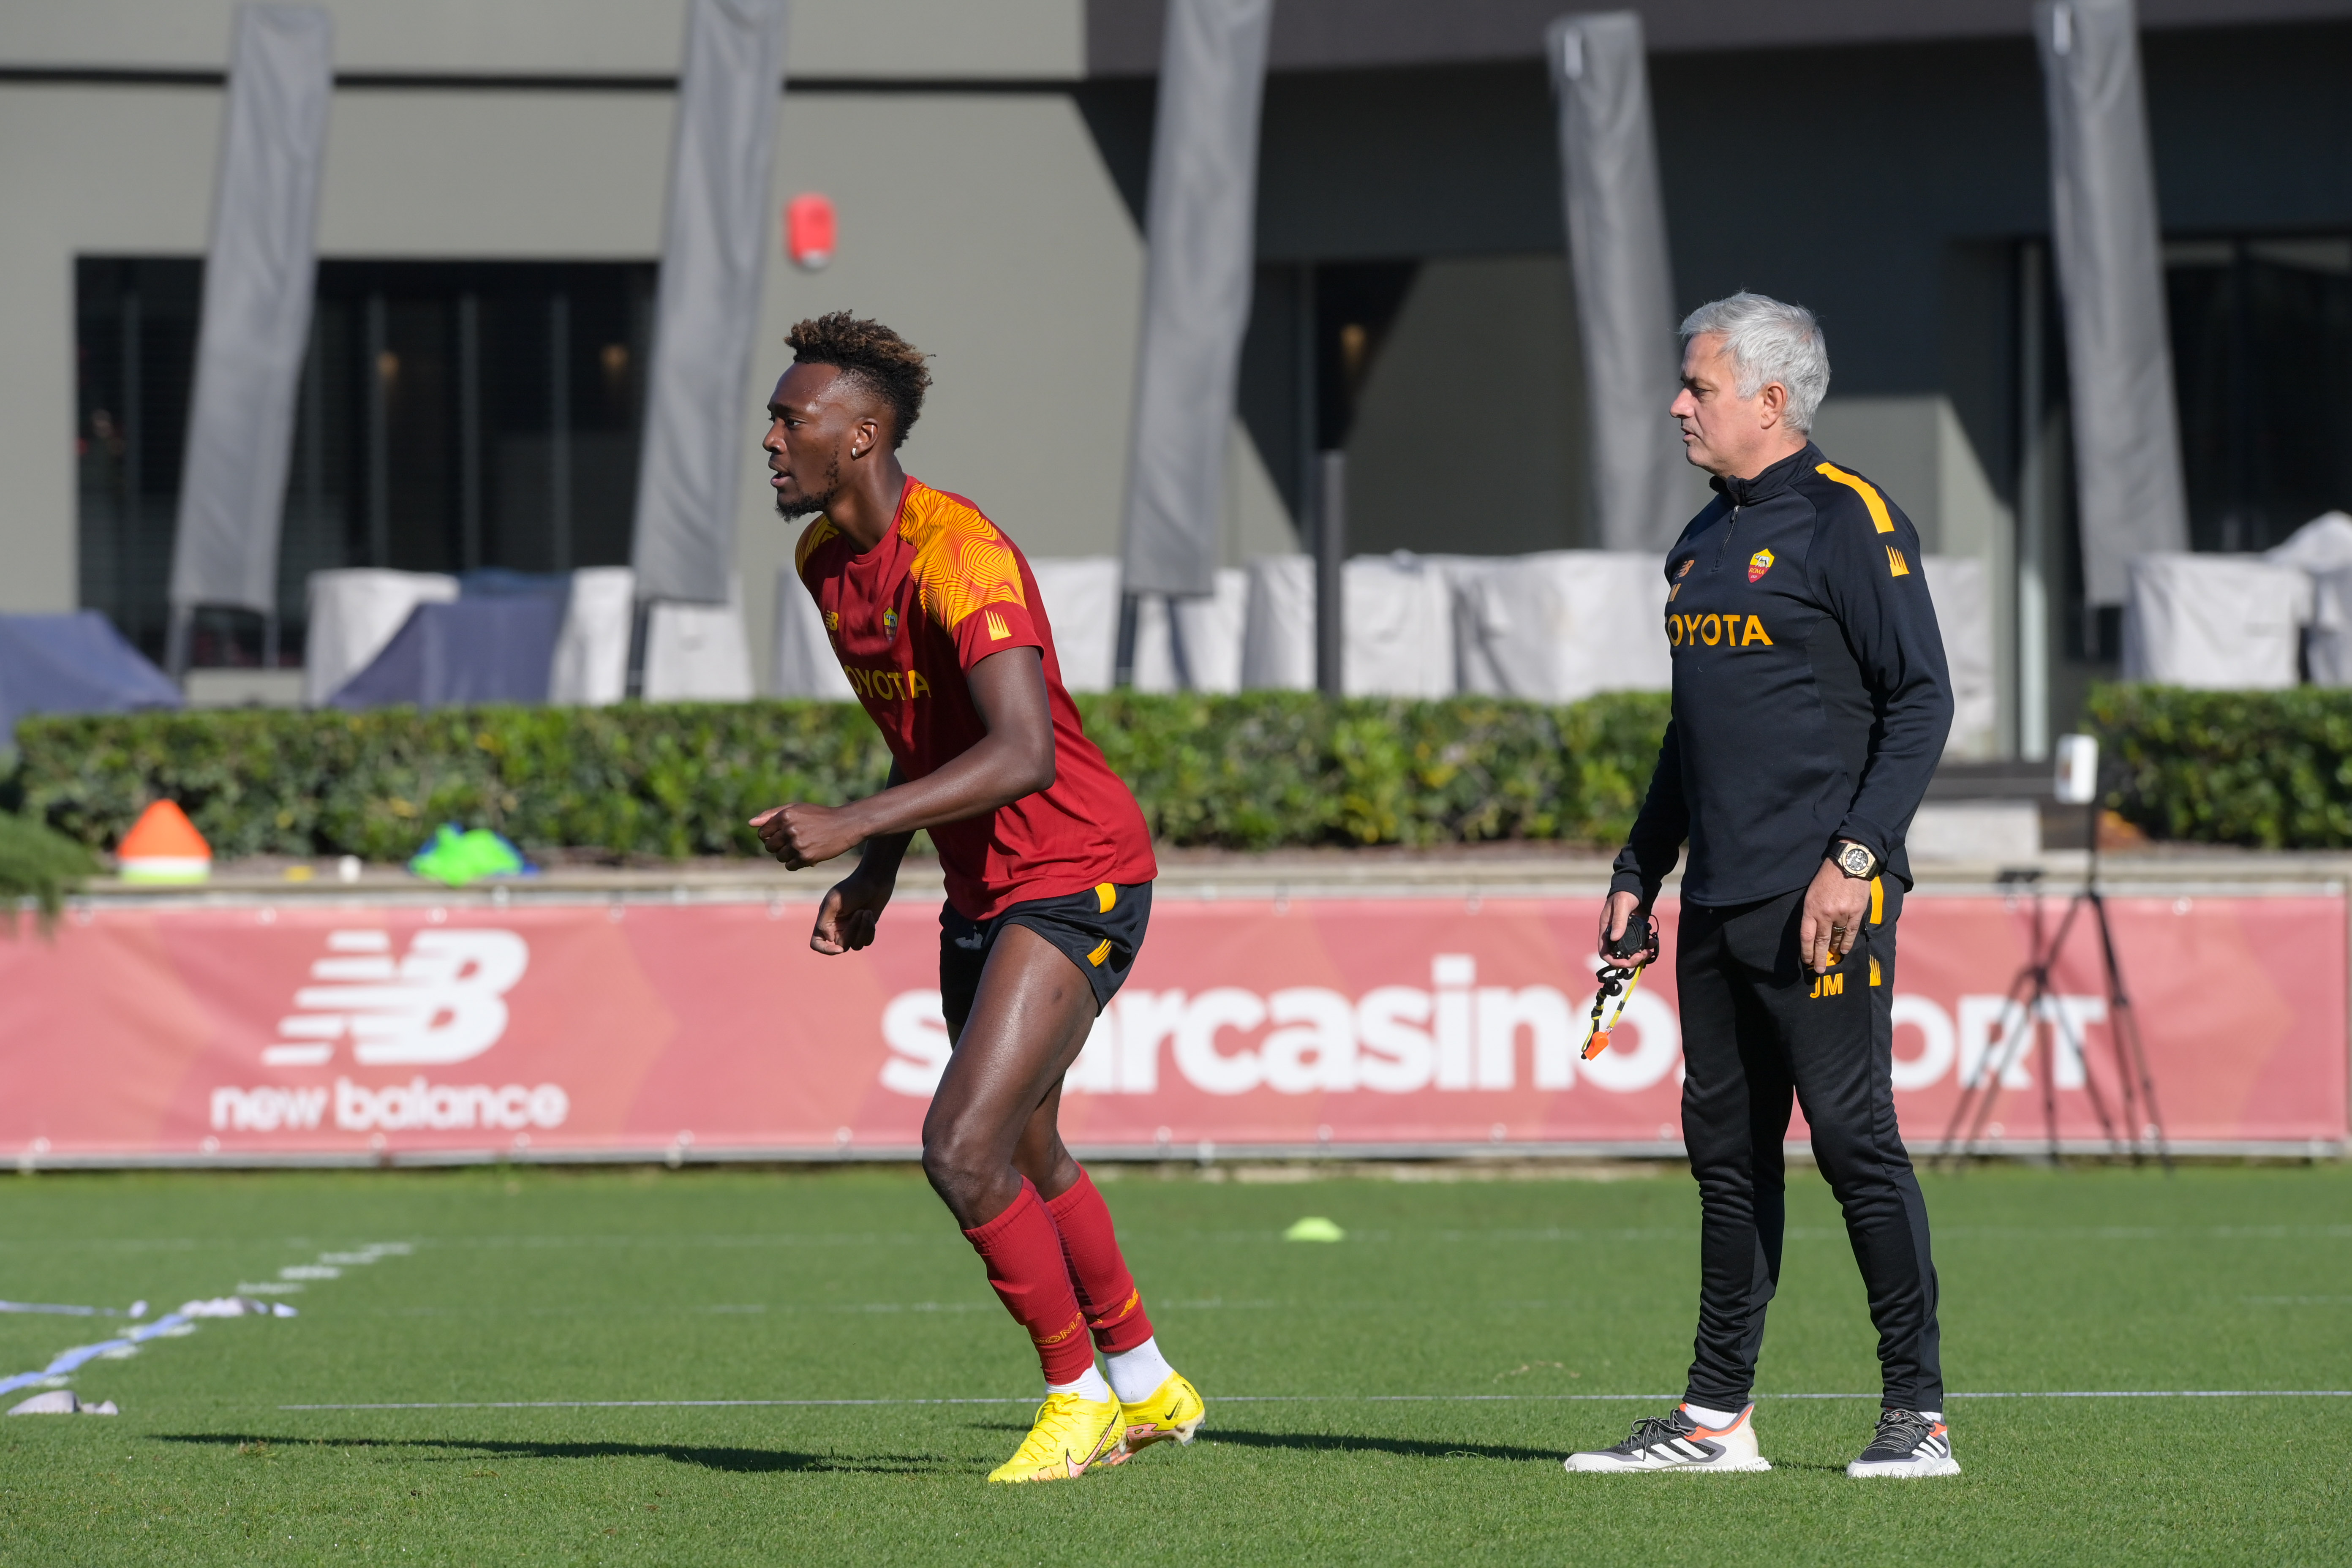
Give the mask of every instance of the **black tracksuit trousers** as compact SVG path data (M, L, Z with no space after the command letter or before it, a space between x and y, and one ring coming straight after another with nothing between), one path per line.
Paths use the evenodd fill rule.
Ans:
M1878 904L1848 956L1826 976L1803 967L1798 947L1802 890L1753 904L1717 908L1685 904L1680 920L1676 973L1685 1054L1684 1133L1703 1206L1700 1315L1686 1399L1705 1407L1736 1411L1748 1402L1769 1303L1780 1272L1785 1211L1783 1144L1794 1099L1804 1108L1817 1164L1841 1205L1876 1328L1886 1407L1941 1411L1943 1397L1937 1329L1937 1289L1923 1196L1898 1131L1891 1093L1891 1010L1901 883L1883 879Z

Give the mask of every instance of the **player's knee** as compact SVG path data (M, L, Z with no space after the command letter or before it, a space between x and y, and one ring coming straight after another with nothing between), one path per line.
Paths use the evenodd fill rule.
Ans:
M994 1177L1001 1173L1005 1163L980 1140L953 1133L926 1143L922 1156L923 1169L932 1186L952 1205L959 1206L981 1196Z

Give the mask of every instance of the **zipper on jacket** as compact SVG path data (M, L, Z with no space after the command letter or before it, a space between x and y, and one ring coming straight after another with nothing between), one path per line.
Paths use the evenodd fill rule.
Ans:
M1723 540L1719 542L1717 552L1709 570L1711 575L1719 570L1724 561L1736 528L1737 521L1741 507L1736 503L1728 518Z

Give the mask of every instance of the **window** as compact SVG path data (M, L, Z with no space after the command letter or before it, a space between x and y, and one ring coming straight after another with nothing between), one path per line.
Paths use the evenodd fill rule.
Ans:
M2235 238L2173 242L2165 247L2170 331L2193 545L2201 550L2255 552L2276 544L2315 515L2334 508L2352 508L2352 236L2299 238Z
M540 573L627 562L655 274L651 264L327 261L320 265L310 352L302 369L280 546L278 595L282 662L299 661L307 576L316 570L367 565L455 573L489 567ZM168 580L201 286L199 260L84 258L77 272L82 603L106 611L135 643L160 658L168 621ZM199 616L192 648L197 665L258 664L263 646L260 617L211 610Z

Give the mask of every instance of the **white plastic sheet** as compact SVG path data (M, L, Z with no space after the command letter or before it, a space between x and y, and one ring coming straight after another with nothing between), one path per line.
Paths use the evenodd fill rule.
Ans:
M2352 686L2352 517L2339 510L2325 513L2302 526L2284 542L2263 554L2271 563L2295 567L2309 574L2315 595L2305 647L2309 677L2314 685Z
M1072 691L1104 691L1113 687L1121 595L1120 561L1113 556L1061 558L1033 558L1029 561L1052 632L1065 688Z
M691 0L678 100L633 542L638 592L647 599L714 604L726 598L735 557L737 488L751 411L745 396L758 324L762 265L769 247L771 168L784 62L785 0Z
M332 29L327 12L316 6L244 5L235 14L226 121L213 213L169 596L175 608L231 605L268 615L276 613L278 552L299 374L307 348L314 289L316 215L332 84Z
M2271 563L2257 556L2181 552L2142 555L2131 561L2123 629L2122 670L2125 679L2211 689L2273 689L2297 685L2299 629L2312 616L2314 595L2311 577L2300 569Z
M1303 553L1255 558L1246 566L1241 681L1244 689L1314 689L1316 686L1316 590L1314 561Z
M1448 563L1454 593L1460 686L1467 692L1567 703L1602 690L1667 689L1672 680L1671 656L1660 625L1666 588L1658 555L1648 552L1559 551L1516 557L1454 559Z
M659 601L648 608L642 690L646 701L747 701L755 692L743 620L740 580L730 579L728 603L711 605Z
M560 705L599 706L618 702L625 696L628 658L634 616L634 572L624 566L578 569L572 573L565 613L551 671L549 701Z
M391 641L419 603L455 602L459 596L459 580L453 575L359 567L311 574L307 584L309 629L305 650L304 702L311 707L323 706L352 677L369 666Z
M1992 601L1986 564L1981 558L1970 556L1928 556L1923 560L1923 571L1944 643L1955 708L1945 755L1956 758L1991 758L1999 752L1999 741Z
M1132 680L1136 689L1147 691L1234 692L1241 689L1249 576L1240 569L1225 568L1215 574L1213 593L1210 597L1172 599L1149 595L1139 598ZM1180 679L1176 644L1181 637L1183 672L1191 680Z
M777 697L824 700L852 701L856 697L823 624L822 614L793 566L786 564L777 575L771 690Z

